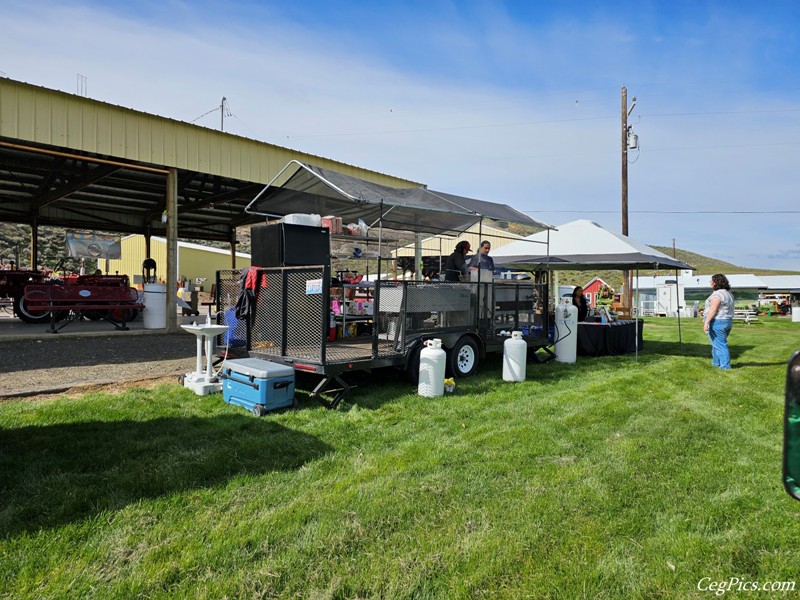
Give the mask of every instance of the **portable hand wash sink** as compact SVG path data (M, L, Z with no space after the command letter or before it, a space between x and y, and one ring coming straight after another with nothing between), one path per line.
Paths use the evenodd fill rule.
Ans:
M257 416L263 416L267 411L292 406L298 406L294 397L295 373L292 367L254 358L225 361L220 377L223 381L223 397L225 402L241 406L250 410Z

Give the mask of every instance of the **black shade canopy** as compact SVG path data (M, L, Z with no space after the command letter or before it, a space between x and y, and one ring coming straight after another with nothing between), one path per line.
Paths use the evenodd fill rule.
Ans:
M405 188L392 188L326 169L292 160L256 197L245 209L247 213L275 217L279 217L292 213L305 213L339 216L347 223L363 219L369 227L380 223L385 228L423 233L458 235L483 218L519 223L546 229L551 227L530 218L506 205L472 199L431 191L421 187ZM284 179L282 184L275 183Z

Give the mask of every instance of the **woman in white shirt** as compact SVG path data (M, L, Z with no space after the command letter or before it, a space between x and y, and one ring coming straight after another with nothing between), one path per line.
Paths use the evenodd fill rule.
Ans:
M730 285L725 275L721 274L714 274L711 279L712 293L705 302L704 319L704 330L709 336L712 349L712 365L724 369L731 369L730 354L727 339L732 327L734 311L734 298L730 291Z

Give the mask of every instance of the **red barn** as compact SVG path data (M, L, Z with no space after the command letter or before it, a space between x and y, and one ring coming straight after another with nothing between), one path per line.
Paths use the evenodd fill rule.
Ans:
M598 277L595 277L584 286L583 287L583 291L588 303L591 308L595 308L598 304L598 299L600 304L609 304L612 302L614 290L605 281Z

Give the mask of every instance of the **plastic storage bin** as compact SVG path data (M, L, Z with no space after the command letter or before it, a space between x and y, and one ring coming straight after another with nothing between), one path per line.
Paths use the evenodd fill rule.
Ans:
M316 214L293 213L285 215L282 219L282 223L300 225L315 227L320 227L322 219L320 215Z
M292 367L254 358L225 361L221 376L223 383L223 397L225 402L241 406L260 416L269 411L296 405L294 394L295 382L295 373Z

